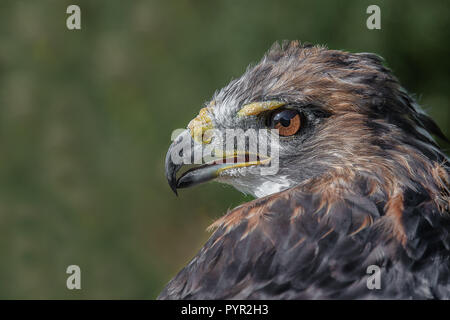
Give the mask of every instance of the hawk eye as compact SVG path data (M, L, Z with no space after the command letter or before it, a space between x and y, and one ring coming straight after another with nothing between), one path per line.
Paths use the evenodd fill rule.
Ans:
M289 136L293 135L298 132L301 126L301 115L295 110L285 109L283 110L277 111L272 114L270 120L270 127L274 128L279 130L279 135L284 136Z

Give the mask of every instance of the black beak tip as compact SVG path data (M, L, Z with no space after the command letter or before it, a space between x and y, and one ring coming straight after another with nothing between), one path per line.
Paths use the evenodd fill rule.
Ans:
M177 187L176 171L171 173L167 174L166 177L169 185L171 189L175 194L177 196L178 196Z
M170 153L170 149L169 147L169 151L166 156L165 163L165 171L167 180L170 187L175 194L177 196L178 196L177 189L177 180L176 175L181 166L182 165L175 165L172 161Z
M178 194L177 189L175 184L173 184L170 186L175 195L178 197Z

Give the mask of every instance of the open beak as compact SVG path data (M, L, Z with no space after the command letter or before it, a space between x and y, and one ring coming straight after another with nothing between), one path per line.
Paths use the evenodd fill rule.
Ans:
M169 185L175 194L177 194L177 189L190 187L202 183L212 180L218 177L221 172L234 168L245 167L266 164L270 161L270 157L266 156L262 157L257 154L252 156L247 152L237 150L230 152L216 152L216 157L212 158L205 163L194 165L187 163L194 158L191 154L183 155L184 163L179 163L173 159L183 140L179 137L170 146L166 155L165 164L165 172ZM177 178L177 174L181 169L190 167ZM195 147L188 149L194 151L202 146L197 144ZM191 141L192 146L196 144Z

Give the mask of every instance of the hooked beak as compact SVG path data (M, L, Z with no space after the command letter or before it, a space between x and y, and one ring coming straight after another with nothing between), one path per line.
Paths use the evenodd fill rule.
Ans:
M181 155L185 162L180 161L181 157L180 152L182 148L183 141L186 141L186 133L182 133L170 146L166 155L165 162L165 173L169 185L175 194L178 196L177 189L185 188L197 185L217 178L221 172L232 168L245 167L270 163L271 158L266 156L262 157L258 154L250 156L248 152L239 151L229 152L217 152L220 154L203 164L191 165L189 163L193 158L192 154ZM190 139L188 140L192 147L187 149L194 152L203 146ZM189 164L190 168L183 173L177 178L177 173L183 168L187 167ZM177 161L173 161L175 157Z

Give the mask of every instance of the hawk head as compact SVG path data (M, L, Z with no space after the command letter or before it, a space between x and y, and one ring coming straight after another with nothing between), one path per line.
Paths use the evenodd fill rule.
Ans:
M319 177L339 177L370 176L372 181L391 191L398 187L412 185L416 182L425 183L426 178L433 169L433 163L444 163L446 159L437 146L430 134L435 134L445 139L438 127L419 107L382 63L382 59L376 55L368 53L351 53L302 44L294 41L274 45L258 64L247 69L245 73L214 94L212 98L189 124L188 129L178 136L170 147L166 157L166 176L172 189L183 188L214 179L232 185L240 191L261 197L298 185ZM177 177L177 173L195 160L195 153L211 157L202 157L201 161ZM233 134L245 142L225 144L227 137ZM257 147L251 151L251 145L255 140ZM258 133L256 140L249 132ZM270 174L264 174L262 169L267 169ZM275 164L277 170L268 169ZM272 153L260 151L277 151Z

